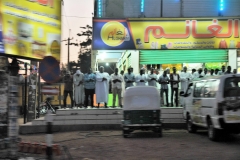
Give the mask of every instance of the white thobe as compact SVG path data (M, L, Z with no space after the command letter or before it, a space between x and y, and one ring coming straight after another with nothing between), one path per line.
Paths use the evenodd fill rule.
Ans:
M171 99L171 88L170 83L166 84L168 85L168 99ZM170 81L170 74L167 74L167 76L169 79Z
M97 72L96 75L96 88L95 86L96 99L97 103L102 103L100 102L108 103L109 86L109 82L110 78L109 74L106 72L102 72L104 73ZM108 79L103 81L102 81L104 77L105 78Z
M123 79L122 84L122 90L121 97L123 97L125 92L125 81ZM123 75L122 74L122 76L123 76Z
M155 74L149 74L147 78L148 84L150 86L152 86L157 87L157 83L156 83L158 79L157 79L157 75ZM154 78L157 80L152 80L150 79Z
M145 74L141 75L137 75L135 78L136 86L146 86L147 78ZM140 82L140 80L144 80L144 82Z
M74 85L74 98L75 104L84 104L84 95L85 97L84 91L84 87L83 83L79 85L80 80L81 81L83 82L84 78L84 74L82 73L81 72L79 76L76 75L76 73L73 77Z
M220 70L219 72L218 70L218 75L224 75L224 72Z
M190 73L186 72L181 72L180 75L181 87L181 91L187 92L186 91L187 89L190 81L192 80L192 77Z
M194 72L192 75L192 80L196 80L199 79L199 73L198 72Z
M192 75L190 73L186 72L181 72L180 75L181 88L181 92L182 90L185 94L186 93L189 83L192 79ZM182 95L180 98L180 103L182 107L184 102ZM195 72L195 73L199 74L196 72Z
M203 71L201 74L203 77L207 77L211 75L209 73L205 74Z

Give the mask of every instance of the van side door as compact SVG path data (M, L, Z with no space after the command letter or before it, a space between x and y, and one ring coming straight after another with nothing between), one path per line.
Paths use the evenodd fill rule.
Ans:
M220 80L218 79L209 79L205 84L202 89L203 90L202 97L202 104L201 108L202 120L203 125L207 126L206 117L208 114L211 118L212 117L215 115L215 109L217 105L216 94L217 90L218 91Z
M201 124L203 123L202 120L201 105L202 107L202 89L205 83L205 81L200 81L195 83L194 88L192 102L191 116L193 123L197 124Z
M183 101L183 117L186 121L187 117L187 113L191 113L191 111L190 111L192 107L191 108L192 104L192 97L193 87L193 83L191 83L188 85L188 89L185 91L187 92L180 96L183 96L184 100Z

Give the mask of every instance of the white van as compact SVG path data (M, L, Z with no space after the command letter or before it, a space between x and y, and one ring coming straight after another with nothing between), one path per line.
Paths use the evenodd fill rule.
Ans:
M188 132L192 133L196 131L198 127L203 127L208 129L208 135L209 139L213 140L217 140L219 138L221 131L225 131L229 133L240 133L240 74L228 74L228 75L209 77L190 83L186 93L180 93L180 95L184 97L183 114L185 120L186 120Z

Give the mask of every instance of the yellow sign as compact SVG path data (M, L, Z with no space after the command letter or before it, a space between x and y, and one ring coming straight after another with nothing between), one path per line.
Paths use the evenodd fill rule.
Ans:
M61 26L61 0L0 0L1 4L2 24L4 48L6 54L14 55L24 57L36 59L41 59L45 56L49 56L50 55L54 57L58 60L60 60L60 48Z
M93 20L93 48L96 49L165 49L233 49L240 48L240 20L236 18L214 18L210 19L196 18L197 19L191 18L187 19L179 18L173 18L169 19L163 18L151 18L153 19L145 18L132 18L124 20L118 20L100 19Z
M221 49L234 48L240 47L239 32L240 31L238 25L240 20L218 20L214 19L210 21L192 20L178 21L144 22L129 22L132 29L132 34L135 39L141 39L142 45L138 45L135 40L135 45L140 48L157 49L212 49L217 48ZM143 30L139 30L139 25Z

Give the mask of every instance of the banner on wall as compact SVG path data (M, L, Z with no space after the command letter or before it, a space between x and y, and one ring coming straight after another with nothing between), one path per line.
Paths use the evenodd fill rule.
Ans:
M93 50L106 50L129 49L160 49L164 50L169 49L183 49L187 50L196 49L233 49L240 48L240 41L239 37L240 27L240 19L233 18L231 19L208 19L204 18L194 19L185 19L181 18L177 19L165 18L161 19L151 18L152 19L144 18L128 19L93 19Z
M0 9L1 13L0 24L2 26L0 32L0 53L19 56L24 57L35 59L42 59L45 55L50 55L54 57L58 60L60 60L60 53L61 19L61 0L0 0ZM3 41L4 46L1 45Z

